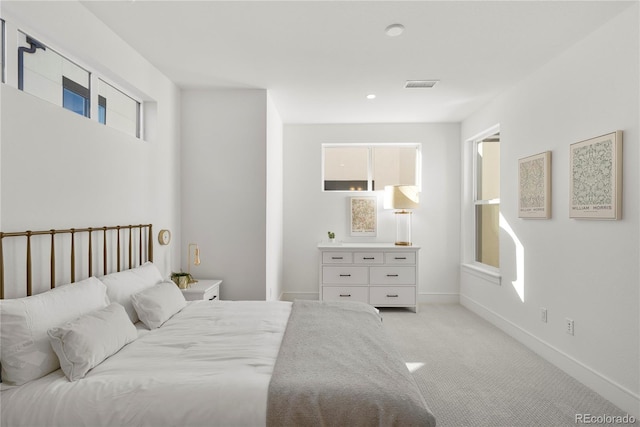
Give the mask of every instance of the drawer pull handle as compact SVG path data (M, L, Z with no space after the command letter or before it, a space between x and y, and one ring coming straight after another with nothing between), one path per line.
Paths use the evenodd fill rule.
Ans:
M364 260L375 260L375 257L363 257Z
M398 296L398 294L387 294L386 296L390 298L397 298Z
M343 297L351 297L351 294L341 294L338 296Z
M333 256L335 257L331 257L331 259L336 260L342 260L343 258L344 257L339 257Z
M341 274L338 276L343 277L351 277L351 274Z
M400 275L396 274L387 274L387 277L397 277Z
M404 257L395 257L396 260L405 260L408 258Z

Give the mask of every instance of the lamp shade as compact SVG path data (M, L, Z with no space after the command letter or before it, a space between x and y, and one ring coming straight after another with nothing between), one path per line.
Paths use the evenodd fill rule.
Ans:
M416 209L419 205L418 189L416 186L406 185L391 185L385 186L384 205L384 209Z

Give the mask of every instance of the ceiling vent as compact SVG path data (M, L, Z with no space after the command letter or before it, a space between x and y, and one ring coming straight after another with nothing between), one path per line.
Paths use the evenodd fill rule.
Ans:
M405 82L405 86L404 87L408 89L421 88L431 88L440 80L409 80Z

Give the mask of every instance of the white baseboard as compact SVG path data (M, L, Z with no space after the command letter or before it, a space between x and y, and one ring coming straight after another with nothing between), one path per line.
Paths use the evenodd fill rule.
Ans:
M459 294L455 293L420 293L418 296L419 303L438 304L459 304ZM285 292L280 295L279 300L284 301L292 301L296 299L318 300L320 295L316 292Z
M279 300L284 301L288 301L292 302L296 299L309 300L319 300L319 292L283 292L280 296Z
M418 303L435 304L459 304L460 300L460 297L458 293L419 293L418 298Z
M593 369L539 338L474 300L464 295L460 295L460 304L496 326L547 360L608 400L630 415L640 419L640 395L635 393L601 374Z

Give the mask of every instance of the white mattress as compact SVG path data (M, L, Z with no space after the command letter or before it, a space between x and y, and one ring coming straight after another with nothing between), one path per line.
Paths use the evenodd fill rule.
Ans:
M70 383L60 370L24 385L3 390L0 396L1 426L66 426L79 425L102 426L188 426L209 425L232 426L264 426L266 422L267 389L291 308L291 302L265 302L197 301L189 304L160 328L152 331L139 331L139 338L89 372L84 379Z

